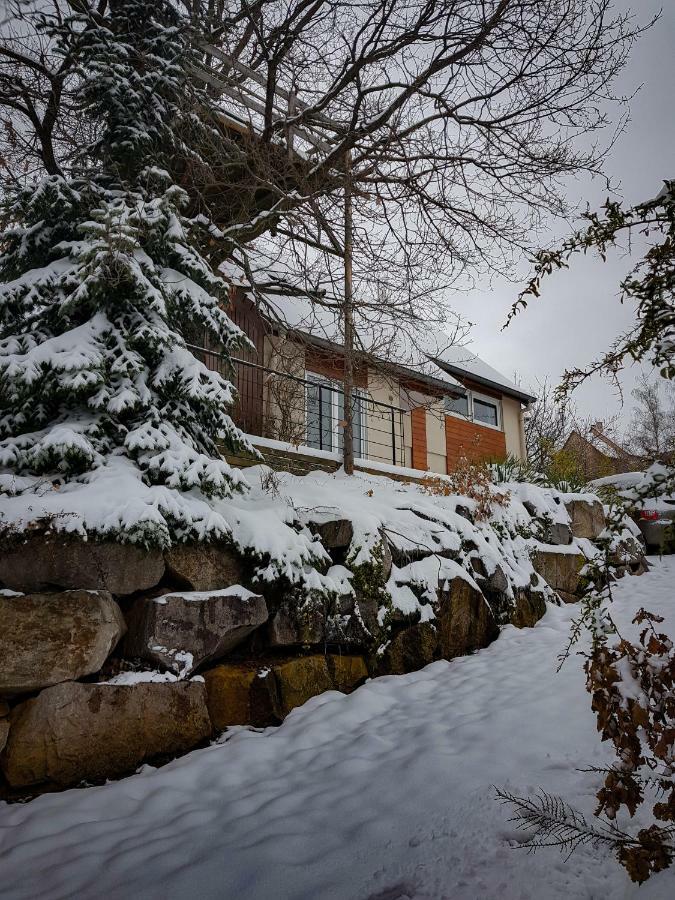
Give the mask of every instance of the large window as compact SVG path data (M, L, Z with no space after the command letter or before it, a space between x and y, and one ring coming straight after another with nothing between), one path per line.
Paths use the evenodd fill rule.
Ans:
M307 427L307 446L317 449L342 452L344 435L344 396L341 384L307 371L306 419ZM367 455L366 436L366 398L362 391L357 390L352 398L353 420L353 435L354 453L356 457L363 458Z
M501 430L501 404L500 400L468 390L465 396L457 397L446 397L444 406L447 412L453 415L457 415L482 425Z

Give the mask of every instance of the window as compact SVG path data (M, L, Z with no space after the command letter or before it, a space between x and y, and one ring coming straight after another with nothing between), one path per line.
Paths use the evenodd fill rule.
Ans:
M466 396L458 397L446 397L444 403L446 412L452 415L457 415L482 425L501 430L501 404L500 400L468 390Z
M342 451L344 432L344 396L341 384L307 371L306 414L307 433L306 438L307 446L317 449L332 451ZM355 456L362 458L366 457L366 397L362 391L357 390L352 398L353 420L353 439Z
M473 416L475 421L497 428L499 424L498 407L496 401L492 402L474 397L473 402Z
M307 373L307 395L306 404L307 446L315 448L330 451L334 450L334 422L333 397L334 392L326 379Z
M467 418L470 418L469 409L469 395L456 397L445 397L445 407L446 411L460 415Z

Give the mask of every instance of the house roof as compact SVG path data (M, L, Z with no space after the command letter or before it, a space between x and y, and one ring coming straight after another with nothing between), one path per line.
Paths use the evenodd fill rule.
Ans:
M576 439L581 441L608 460L620 462L627 461L641 461L639 457L622 447L609 436L604 434L597 423L590 427L587 433L583 434L576 429L571 432L565 443L565 447Z
M462 382L467 379L513 397L525 403L531 402L533 398L467 348L454 343L452 337L437 327L422 327L413 335L402 329L378 322L374 324L363 320L357 323L357 329L364 345L375 348L373 352L388 364L411 372L419 377L453 393L462 394L467 391ZM266 296L270 318L278 320L280 324L301 334L311 341L320 345L342 346L343 341L340 322L335 307L317 305L305 297L275 294Z
M527 403L533 402L536 398L527 393L467 348L456 345L451 345L445 349L437 360L438 364L451 374L461 379L466 378L481 385L494 389Z

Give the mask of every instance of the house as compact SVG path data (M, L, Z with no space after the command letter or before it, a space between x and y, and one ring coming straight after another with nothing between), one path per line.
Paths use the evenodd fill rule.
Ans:
M402 341L394 328L388 348L355 360L354 451L358 468L390 472L401 469L445 474L452 471L463 456L473 461L502 459L509 454L524 460L526 453L522 413L533 398L464 347L452 346L449 336L430 330L421 342ZM240 394L231 415L273 467L302 471L337 468L343 448L344 405L343 398L344 354L336 318L299 297L269 298L265 313L239 288L234 293L230 316L251 340L255 350L241 352L234 362L233 380ZM223 363L215 349L201 348L201 356L209 367L218 369Z
M590 426L587 433L583 434L574 429L568 437L560 453L570 463L588 480L642 469L646 465L645 460L628 452L604 432L602 423L596 422Z

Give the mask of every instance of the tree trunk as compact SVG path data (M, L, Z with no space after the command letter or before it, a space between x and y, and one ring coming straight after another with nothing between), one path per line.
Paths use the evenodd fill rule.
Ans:
M353 407L354 383L354 357L352 258L353 245L352 240L352 210L351 157L349 151L345 157L345 177L344 200L345 204L344 225L344 291L343 314L344 336L344 405L343 461L345 473L352 476L354 472Z

